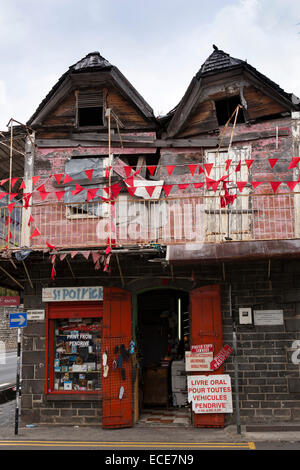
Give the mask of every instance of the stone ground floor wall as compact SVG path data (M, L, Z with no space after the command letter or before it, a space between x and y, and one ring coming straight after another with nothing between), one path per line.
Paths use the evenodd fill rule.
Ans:
M225 276L229 278L231 287L232 315L236 323L238 376L239 380L239 396L241 423L258 422L293 421L300 420L300 273L300 262L291 260L281 261L277 260L270 262L233 264L226 266ZM284 321L282 325L265 326L253 325L239 325L238 318L240 308L249 307L253 310L283 310ZM229 286L223 285L224 342L232 345L232 325L228 298ZM226 362L226 372L230 374L233 382L234 372L234 362L231 356ZM298 340L299 347L295 346Z
M17 328L10 328L10 313L22 312L24 311L23 307L0 307L0 341L6 352L11 352L17 350ZM2 347L1 350L2 352Z
M176 276L190 278L183 287L188 290L214 283L221 284L223 325L223 343L233 347L233 327L236 326L239 393L239 400L241 423L251 423L300 420L300 366L294 341L300 341L300 260L266 260L253 262L233 263L177 267L173 268L174 281L168 281L168 287L180 287L180 282L176 280ZM23 333L22 422L28 423L101 424L101 401L76 400L48 401L44 394L45 362L45 322L30 322ZM284 321L282 325L266 326L252 325L239 325L239 307L249 307L253 310L283 310ZM25 308L44 308L41 299L41 287L37 284L35 290L26 289L24 297ZM234 363L232 354L226 361L224 373L230 374L232 382L234 414L226 416L226 424L235 424L235 410ZM148 287L158 286L160 282L153 272L154 279L148 281ZM135 291L147 287L144 281L136 280ZM86 285L95 285L88 279Z

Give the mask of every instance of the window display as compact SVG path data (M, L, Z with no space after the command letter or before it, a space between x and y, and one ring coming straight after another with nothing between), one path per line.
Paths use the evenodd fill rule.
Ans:
M101 389L101 350L102 318L72 318L60 319L54 319L54 338L53 361L53 387L52 391L92 392L99 392Z

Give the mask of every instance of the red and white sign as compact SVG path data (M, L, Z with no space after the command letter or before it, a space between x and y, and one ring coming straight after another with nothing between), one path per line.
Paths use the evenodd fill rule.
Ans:
M188 401L192 403L192 408L195 414L214 413L232 413L233 410L232 405L232 397L231 380L229 375L219 375L199 376L193 375L195 376L188 376Z
M19 306L20 304L20 297L18 296L4 296L0 297L0 307L7 306Z
M214 358L210 364L210 368L211 370L215 370L219 368L225 361L228 356L232 353L232 349L230 346L226 345L225 345Z
M213 354L210 352L197 353L193 353L190 351L186 351L185 354L185 365L186 371L190 372L193 371L210 371L210 365L213 358Z
M213 352L214 350L214 345L212 344L203 344L199 345L192 345L191 347L191 351L192 353L196 353Z

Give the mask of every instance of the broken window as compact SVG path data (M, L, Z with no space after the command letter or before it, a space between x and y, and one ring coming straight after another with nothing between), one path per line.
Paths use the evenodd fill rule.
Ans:
M104 113L103 96L103 92L79 92L77 98L77 125L80 127L85 127L104 126Z
M65 173L69 175L74 181L83 186L86 190L93 189L98 189L96 192L97 196L101 196L108 197L101 187L99 190L99 182L96 181L103 178L108 161L108 158L100 157L86 157L84 158L74 158L66 162L65 169ZM83 218L106 217L108 216L108 204L105 203L97 197L88 202L87 199L87 191L83 190L79 192L76 192L75 184L66 185L65 190L64 200L67 205L67 218ZM92 185L84 171L93 168L93 178L94 182Z
M241 104L239 95L238 95L216 101L215 100L215 105L218 123L221 126L226 124L234 112L236 110L237 106ZM239 109L237 117L237 123L244 123L245 121L243 110ZM233 117L231 122L234 122L234 115Z

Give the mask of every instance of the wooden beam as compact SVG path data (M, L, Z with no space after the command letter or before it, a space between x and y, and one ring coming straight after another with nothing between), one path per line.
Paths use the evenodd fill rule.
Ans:
M0 265L0 270L6 274L9 278L23 290L24 290L24 286L23 286L10 274Z
M22 262L22 263L26 274L29 282L32 289L34 289L34 287L29 274L28 270L24 261L23 259Z

